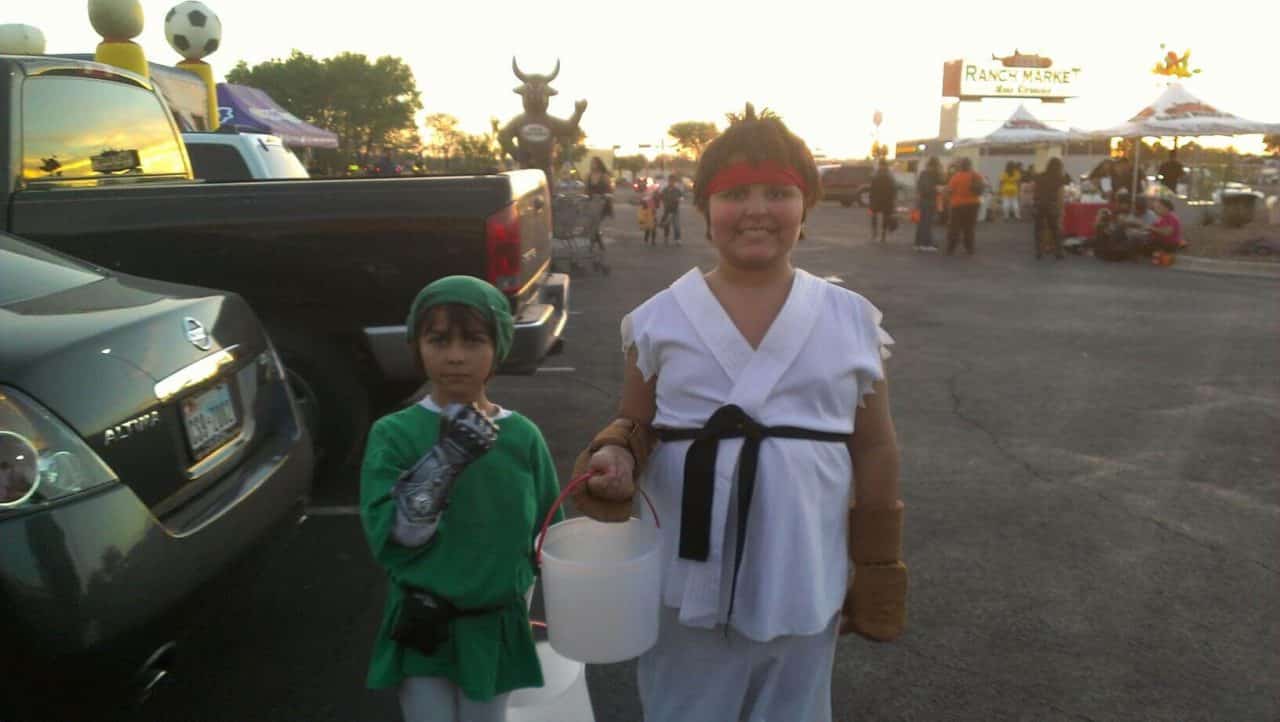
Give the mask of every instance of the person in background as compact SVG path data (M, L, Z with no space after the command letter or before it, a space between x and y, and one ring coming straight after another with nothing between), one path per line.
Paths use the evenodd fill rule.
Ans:
M1164 198L1155 200L1159 217L1151 227L1151 240L1140 250L1151 254L1152 261L1158 265L1172 265L1174 254L1187 246L1182 234L1181 223L1174 211L1174 206L1171 200Z
M1133 247L1141 248L1150 242L1152 237L1152 229L1159 219L1159 215L1151 209L1147 198L1143 196L1136 199L1133 205L1132 212L1120 217L1118 222L1126 237Z
M664 245L670 245L672 234L677 245L681 245L681 230L679 213L680 203L684 195L683 187L678 174L668 174L667 184L661 192L662 215L660 223L664 233Z
M1090 173L1088 178L1106 202L1114 201L1114 163L1109 157L1099 162Z
M878 231L880 243L886 243L890 224L896 208L896 183L886 161L881 160L875 173L872 178L869 190L871 229L871 236L874 241Z
M656 228L655 211L648 198L642 198L641 202L637 209L637 221L644 234L643 241L646 245L651 245L655 243L656 239Z
M590 167L586 182L590 223L588 229L588 235L592 246L604 251L604 246L600 229L603 220L611 214L611 196L613 189L612 179L601 157L595 156L591 158Z
M1185 173L1185 169L1181 163L1177 158L1177 150L1171 150L1168 159L1160 166L1158 171L1161 183L1176 194L1178 184Z
M1020 212L1019 197L1022 173L1017 163L1010 161L1006 165L1005 169L999 179L999 191L1002 207L1002 215L1004 220L1020 220Z
M1061 240L1061 221L1064 205L1064 191L1066 179L1061 158L1054 157L1049 160L1045 170L1036 176L1034 192L1034 229L1033 233L1035 253L1035 257L1038 261L1042 256L1046 239L1051 240L1055 258L1061 261L1064 257Z
M981 201L981 194L984 183L981 177L973 168L971 158L960 158L957 165L957 170L948 181L945 192L950 210L947 255L953 255L959 243L963 241L967 255L972 256L975 251L975 229Z
M1117 203L1121 201L1120 194L1133 195L1134 178L1135 170L1132 160L1124 156L1114 163L1112 181L1114 198L1112 200ZM1143 173L1138 173L1137 180L1137 194L1142 196L1146 186L1146 180Z
M933 241L932 234L937 212L939 188L943 181L941 163L937 157L930 157L917 179L917 193L919 216L915 238L915 250L920 251L935 252L937 248Z

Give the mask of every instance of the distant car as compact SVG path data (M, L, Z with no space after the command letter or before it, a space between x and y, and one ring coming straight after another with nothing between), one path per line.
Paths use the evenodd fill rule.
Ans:
M275 135L224 130L216 132L183 132L182 138L190 159L194 177L209 182L231 182L255 180L308 179L309 174L300 159Z
M282 365L253 312L238 295L117 274L0 232L0 534L0 720L71 720L67 706L135 701L172 670L175 637L184 623L183 602L264 538L297 522L310 488L314 463L311 441L284 380ZM103 706L95 718L110 718Z
M836 166L828 166L819 170L824 200L836 201L847 207L857 204L862 207L868 206L870 201L869 194L870 181L874 170L870 164L843 164Z

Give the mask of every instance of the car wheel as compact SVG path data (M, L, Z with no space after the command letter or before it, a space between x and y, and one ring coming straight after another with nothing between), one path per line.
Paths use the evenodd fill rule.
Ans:
M864 208L870 206L870 194L868 189L859 190L856 200L858 205Z
M311 337L301 328L282 322L270 322L268 331L285 368L286 379L300 413L311 432L320 468L327 470L341 469L356 461L361 451L370 420L370 403L368 391L361 382L362 376L349 354L344 352L330 341Z
M842 199L840 202L843 207L847 208L853 206L853 200L847 199Z

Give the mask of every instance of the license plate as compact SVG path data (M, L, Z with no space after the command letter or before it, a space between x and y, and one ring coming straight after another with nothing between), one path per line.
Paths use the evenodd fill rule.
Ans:
M237 434L240 423L232 398L229 384L221 383L209 390L198 395L186 398L182 402L182 413L188 441L192 454L197 462Z

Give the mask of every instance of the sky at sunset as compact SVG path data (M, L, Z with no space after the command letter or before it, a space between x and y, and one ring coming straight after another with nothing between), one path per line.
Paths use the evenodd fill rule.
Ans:
M346 51L402 57L414 71L426 113L445 112L458 117L464 130L484 132L492 115L504 121L521 111L510 64L514 53L526 72L549 72L558 56L562 66L550 112L566 118L579 97L590 101L582 123L590 146L621 145L620 153L636 152L639 143L658 145L670 124L684 120L711 120L722 126L725 111L739 110L745 100L774 109L817 151L832 157L864 156L873 138L873 111L883 111L882 140L936 136L943 61L963 57L987 58L1019 51L1051 56L1057 65L1080 66L1080 97L1061 105L1026 101L1030 111L1056 127L1100 128L1122 123L1157 96L1164 85L1149 69L1164 54L1159 45L1192 50L1191 65L1204 71L1184 83L1190 91L1216 107L1253 120L1280 122L1280 94L1275 89L1277 11L1274 2L1247 0L1228 3L1076 1L1072 2L923 2L915 0L871 4L808 0L758 2L706 0L643 3L365 0L353 3L302 2L298 0L213 0L208 3L224 25L222 48L208 59L219 77L239 60L257 63L298 49L322 58ZM90 52L99 39L89 26L86 0L7 0L0 8L0 23L25 22L43 30L49 52ZM163 39L163 18L174 0L142 0L147 25L138 40L153 62L173 63L179 59ZM987 133L1014 110L1018 101L1001 100L965 106L961 134ZM1243 150L1261 150L1257 137L1234 141Z

